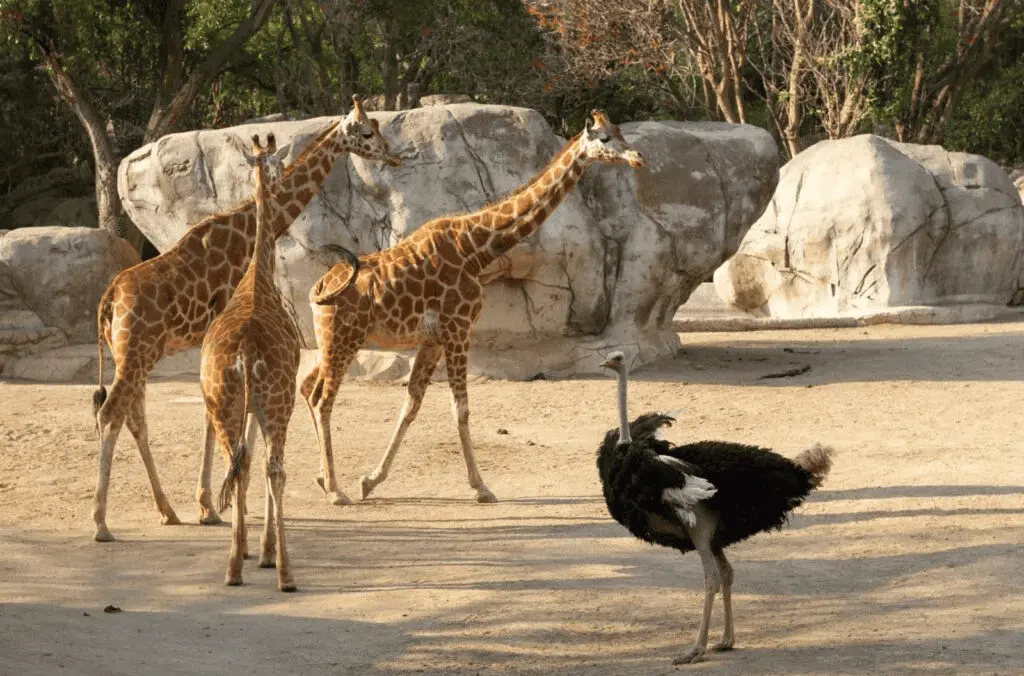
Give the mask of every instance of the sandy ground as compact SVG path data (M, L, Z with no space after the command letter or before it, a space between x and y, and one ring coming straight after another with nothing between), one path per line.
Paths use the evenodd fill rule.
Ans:
M288 443L286 516L299 593L278 593L273 572L246 562L244 587L222 586L230 529L195 525L194 487L200 450L202 409L197 382L157 381L148 388L151 438L165 489L186 526L160 527L140 459L126 432L115 456L108 522L119 542L103 545L91 542L90 506L98 457L87 387L0 383L0 534L0 674L247 674L667 674L1024 674L1024 469L1021 430L1024 389L1023 322L985 325L686 335L682 354L634 374L632 410L687 408L674 439L720 438L764 444L791 456L818 439L833 444L840 453L830 478L781 533L761 535L730 550L736 573L737 649L696 665L672 667L669 660L692 641L699 620L702 580L698 559L640 543L609 519L600 496L593 456L603 432L615 423L612 379L520 383L478 382L471 384L472 423L482 472L501 504L472 503L444 385L433 386L390 477L369 501L349 507L329 507L313 483L318 459L306 410L296 409ZM340 474L349 495L383 450L404 395L401 387L346 385L333 419ZM795 378L761 379L760 375L809 364L812 370ZM261 515L251 513L250 541L256 549ZM262 505L262 486L254 480L249 505ZM712 633L720 632L721 606L716 604ZM105 615L109 603L125 612Z

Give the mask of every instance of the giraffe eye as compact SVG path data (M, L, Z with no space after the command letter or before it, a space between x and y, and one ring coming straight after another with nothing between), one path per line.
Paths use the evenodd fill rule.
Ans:
M603 131L598 133L598 140L602 143L607 143L610 139L609 135Z
M368 139L372 138L374 134L373 130L367 130L362 132L362 134L361 134L363 138Z

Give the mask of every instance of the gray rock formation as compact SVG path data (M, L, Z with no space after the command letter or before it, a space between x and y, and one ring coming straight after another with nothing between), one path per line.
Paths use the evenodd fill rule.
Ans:
M600 352L622 348L640 364L675 351L680 343L671 325L674 310L737 248L745 232L767 205L778 177L778 152L769 134L755 127L708 123L643 123L621 125L624 136L648 157L649 169L638 173L626 167L594 166L535 236L512 250L492 271L484 312L477 326L471 371L499 377L527 378L539 373L557 376L596 372ZM364 254L391 245L435 216L474 210L527 182L564 144L536 111L513 107L458 104L373 115L405 163L395 170L352 157L339 162L321 191L278 245L278 283L294 307L309 346L313 345L308 289L337 258L322 248L333 243ZM145 235L162 251L176 242L190 225L251 195L247 163L225 136L274 132L288 163L329 119L319 119L175 134L137 150L120 164L119 187L126 210Z
M96 310L99 299L111 279L118 271L139 261L138 255L127 242L103 230L54 226L0 231L0 370L11 359L71 343L96 343Z
M717 292L730 306L758 315L784 318L837 316L877 309L908 306L1005 305L1018 292L1024 259L1024 208L1013 184L998 166L982 156L946 151L940 147L902 144L870 134L847 139L822 142L803 152L781 169L779 183L769 208L746 235L737 254L714 273Z

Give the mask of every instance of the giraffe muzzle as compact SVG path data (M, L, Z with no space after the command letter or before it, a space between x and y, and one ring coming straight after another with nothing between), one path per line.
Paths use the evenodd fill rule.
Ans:
M647 166L647 162L645 157L637 151L629 151L625 154L625 158L631 167L636 168L643 168Z

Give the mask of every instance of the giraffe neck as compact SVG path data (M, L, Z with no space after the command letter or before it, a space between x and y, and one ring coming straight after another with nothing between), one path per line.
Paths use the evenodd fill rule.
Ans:
M275 238L280 237L291 225L318 192L339 158L349 153L354 148L354 143L343 130L344 122L339 122L330 128L311 144L309 150L301 154L279 182L274 193L274 200L279 207L273 230Z
M261 285L268 283L272 285L275 268L275 237L271 211L272 195L265 179L262 159L257 162L255 171L257 186L255 200L256 230L254 250L249 269L253 279L253 289L265 288ZM282 211L278 210L276 214L280 217Z
M477 275L488 265L522 240L535 232L575 186L580 179L589 160L582 152L582 133L572 139L558 155L528 183L504 200L476 213L465 216L465 236L459 237L459 248L467 258L466 267Z

